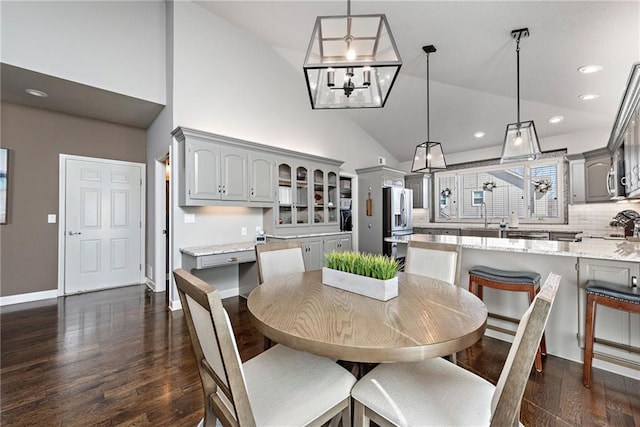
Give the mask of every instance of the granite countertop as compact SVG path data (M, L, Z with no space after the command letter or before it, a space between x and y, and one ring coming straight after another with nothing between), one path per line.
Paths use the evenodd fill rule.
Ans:
M264 235L268 238L289 239L297 239L314 237L318 237L334 235L345 234L353 234L349 231L338 231L336 232L310 233L306 234L290 235L276 235L268 234Z
M251 242L244 242L214 245L208 245L180 248L180 250L183 254L190 255L195 257L202 256L249 251L255 251L255 244L252 240Z
M435 235L413 234L413 235L384 238L389 242L406 243L410 240L459 244L464 248L497 251L526 253L548 255L624 261L640 262L640 244L623 240L589 239L585 239L581 242L571 242L540 240L529 240L485 237L475 237L444 235Z
M582 232L569 227L565 224L549 224L543 227L538 225L530 224L521 225L518 227L510 227L500 228L498 223L490 223L486 229L483 224L467 223L429 223L429 225L417 226L412 227L415 229L423 229L427 230L432 228L470 230L492 230L515 231L538 232L564 232L577 234Z

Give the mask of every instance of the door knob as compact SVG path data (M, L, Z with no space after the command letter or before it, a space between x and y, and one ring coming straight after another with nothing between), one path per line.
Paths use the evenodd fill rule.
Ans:
M79 232L74 232L70 231L68 233L70 236L75 235L79 235L83 233Z

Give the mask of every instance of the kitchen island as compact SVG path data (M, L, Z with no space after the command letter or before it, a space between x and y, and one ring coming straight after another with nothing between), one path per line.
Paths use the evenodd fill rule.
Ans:
M460 286L468 287L468 270L478 264L506 270L538 271L544 280L551 271L562 275L562 282L546 328L547 353L581 363L583 359L586 296L584 290L588 279L604 280L628 285L640 276L640 243L634 243L623 240L585 239L581 242L574 242L438 235L414 234L384 239L389 242L398 243L398 253L406 252L406 244L410 240L459 244L462 248ZM614 342L624 346L640 347L640 316L600 307L596 324L596 337ZM598 359L594 360L594 366L634 378L640 379L640 371L631 367L640 368L640 355L625 349L613 348L596 344ZM505 316L520 318L528 305L528 298L525 293L507 292L484 288L484 300L490 312ZM514 324L491 318L487 324L500 328L515 330ZM513 340L510 335L488 329L487 335L508 341ZM627 365L610 363L612 358Z

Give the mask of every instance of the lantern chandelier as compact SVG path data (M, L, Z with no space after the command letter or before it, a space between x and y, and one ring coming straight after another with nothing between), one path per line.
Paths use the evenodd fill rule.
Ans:
M533 120L529 121L521 122L520 117L520 81L519 77L520 73L520 40L530 35L528 28L511 30L511 36L516 39L517 81L517 122L508 124L506 129L502 153L500 163L519 161L535 160L541 151Z
M446 163L441 144L430 140L430 121L429 82L430 78L429 73L429 54L437 51L434 45L429 45L422 48L427 57L426 92L426 113L427 135L427 140L416 147L412 165L412 172L431 172L446 169Z
M303 67L312 109L383 108L402 64L399 53L386 18L385 14L351 15L351 0L347 0L347 14L342 16L318 16L316 20Z

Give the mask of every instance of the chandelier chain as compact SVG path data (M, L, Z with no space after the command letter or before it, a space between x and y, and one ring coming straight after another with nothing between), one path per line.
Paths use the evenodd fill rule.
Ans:
M429 60L429 54L428 52L426 53L427 59L427 74L426 89L427 101L426 105L427 121L426 120L427 126L427 142L431 141L430 140L430 89L429 85L430 87L429 81L430 83Z

